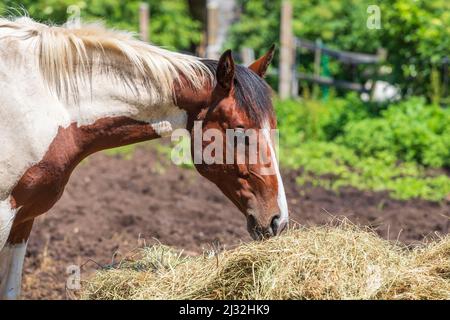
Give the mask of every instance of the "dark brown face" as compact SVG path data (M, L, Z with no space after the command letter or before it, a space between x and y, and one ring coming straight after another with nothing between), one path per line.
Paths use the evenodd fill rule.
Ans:
M279 234L286 227L288 220L287 208L283 185L280 177L274 149L274 142L271 135L271 129L276 129L276 119L272 116L261 122L253 120L244 107L238 105L234 85L234 64L230 52L226 52L219 61L217 69L217 84L212 94L211 104L200 117L201 121L194 125L192 136L192 147L193 159L203 159L195 165L199 173L217 185L220 189L240 210L247 218L248 231L255 240ZM263 68L263 72L258 73L261 77L267 68ZM267 106L271 111L272 106Z

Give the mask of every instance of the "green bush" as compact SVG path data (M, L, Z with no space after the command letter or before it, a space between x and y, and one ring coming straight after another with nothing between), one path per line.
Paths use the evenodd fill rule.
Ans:
M368 117L372 114L368 109L355 94L350 94L345 98L331 98L326 103L316 100L305 99L300 103L294 100L289 100L281 102L277 100L276 107L279 122L283 129L283 134L287 139L285 142L296 145L299 141L312 140L332 140L343 133L344 128L347 123L364 119Z
M450 165L450 150L448 128L450 121L450 114L449 109L444 109L434 105L426 105L423 99L415 98L393 106L382 112L381 117L373 119L366 119L354 122L349 122L345 127L343 135L337 139L338 142L354 150L360 155L365 156L375 155L381 151L387 151L400 160L413 162L430 167L441 167Z
M394 198L406 199L415 197L438 201L446 197L450 192L450 178L443 174L432 173L427 167L437 168L449 165L450 152L450 111L433 105L426 105L423 99L415 98L390 106L386 110L372 112L368 110L351 94L347 99L335 98L325 103L312 100L275 102L280 132L281 162L285 167L302 170L297 180L301 184L308 183L336 190L343 186L351 186L362 190L389 191Z
M319 186L337 191L342 187L350 186L361 190L388 191L392 197L398 199L421 198L436 201L440 201L450 193L450 178L445 175L428 175L424 168L414 163L399 163L388 153L374 157L358 157L353 150L333 142L310 141L299 145L294 149L285 149L281 143L281 162L284 167L292 169L301 169L301 172L297 178L297 182L302 185L308 183L314 186Z
M394 135L388 122L384 119L365 119L360 121L348 123L345 127L343 135L338 138L338 142L350 148L359 154L359 155L366 156L376 155L381 152L387 152L390 154L395 154L395 150L396 148Z

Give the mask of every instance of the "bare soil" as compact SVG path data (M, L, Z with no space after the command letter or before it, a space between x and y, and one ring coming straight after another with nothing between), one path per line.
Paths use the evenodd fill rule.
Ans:
M76 292L66 290L67 268L71 265L82 265L81 277L85 278L95 269L118 261L138 247L158 242L185 250L186 254L193 254L220 246L228 248L238 244L242 241L250 241L244 217L216 187L193 170L185 169L171 165L165 157L145 145L137 148L132 157L111 156L100 153L91 157L76 169L62 198L50 212L37 219L30 240L24 270L23 299L64 299L76 297ZM350 188L343 189L338 193L320 188L299 186L295 182L296 172L284 172L284 179L292 220L304 225L323 224L343 215L358 224L374 227L381 237L412 244L436 233L444 234L449 232L450 207L448 202L437 203L421 200L400 201L391 199L386 193L363 192Z

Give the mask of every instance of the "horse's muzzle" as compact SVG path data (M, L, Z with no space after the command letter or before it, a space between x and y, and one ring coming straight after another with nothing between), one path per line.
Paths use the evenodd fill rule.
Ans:
M282 219L279 214L274 215L271 220L270 224L266 226L262 226L257 220L253 214L249 214L247 218L247 229L251 236L255 240L260 240L271 237L276 236L280 234L287 228L288 224L288 219Z

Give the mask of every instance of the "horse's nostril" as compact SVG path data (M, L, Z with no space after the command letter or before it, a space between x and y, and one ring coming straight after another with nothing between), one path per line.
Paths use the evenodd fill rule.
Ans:
M277 235L279 230L280 224L280 215L275 215L277 216L274 216L271 222L271 227L273 234L273 235Z
M287 226L287 222L278 214L272 217L272 220L270 221L270 225L266 225L262 226L253 214L249 214L247 217L247 226L248 230L253 238L260 240L265 238L269 238L280 234Z

